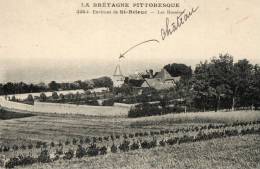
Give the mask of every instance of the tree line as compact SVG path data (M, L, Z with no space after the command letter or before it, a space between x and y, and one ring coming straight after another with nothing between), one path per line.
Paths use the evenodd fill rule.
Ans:
M27 93L44 92L51 91L68 90L72 90L81 89L86 90L99 87L109 87L109 88L113 86L113 81L108 77L103 76L105 77L102 77L90 80L83 81L79 80L71 83L68 82L64 83L59 83L55 81L51 81L51 82L47 84L43 83L35 84L30 83L28 84L24 82L20 82L16 83L12 82L8 82L4 84L0 83L0 95L18 94Z
M196 66L194 71L191 77L182 79L177 85L175 92L179 97L184 99L186 106L191 108L193 107L202 110L212 110L227 109L246 108L250 107L256 109L258 109L260 105L260 66L256 64L254 65L250 63L247 59L238 60L238 61L234 63L233 56L226 54L221 54L217 57L213 57L210 61L201 62Z

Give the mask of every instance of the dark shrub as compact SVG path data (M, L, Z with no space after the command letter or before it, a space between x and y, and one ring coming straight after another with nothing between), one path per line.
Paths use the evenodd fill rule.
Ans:
M85 143L90 143L91 141L89 137L86 137L85 139Z
M42 142L38 141L36 142L36 146L34 147L39 148L40 148L42 144Z
M145 133L142 135L147 136L150 134L148 132L143 132Z
M51 142L50 145L51 147L55 147L55 143L53 142Z
M32 149L33 148L33 144L30 143L28 146L28 149Z
M134 134L129 134L129 138L133 138L134 136Z
M150 145L148 141L145 140L141 142L141 147L144 149L149 149L150 147Z
M98 137L98 141L102 142L103 138L102 140L102 137Z
M166 144L164 140L162 140L159 142L160 146L163 146L163 148Z
M63 145L60 141L58 144L59 147L62 147Z
M105 141L109 141L109 136L105 136L104 139Z
M12 157L14 158L11 158L6 162L5 167L8 168L14 168L14 167L19 165L19 159L16 157Z
M96 137L92 137L92 142L95 143L97 142L97 138Z
M150 148L156 147L157 145L157 141L154 137L153 140L148 144L150 144Z
M107 154L107 147L105 146L101 147L99 150L101 155Z
M128 138L126 134L124 134L123 137L125 139L127 139Z
M45 149L41 151L40 154L37 159L38 159L38 162L47 163L51 161L49 151Z
M5 145L3 147L3 152L8 152L10 149L10 147Z
M117 151L117 147L114 143L111 147L111 151L112 153L116 153Z
M114 100L112 99L105 99L107 100L103 100L102 105L103 106L113 106L114 104Z
M115 138L112 134L110 137L113 142Z
M75 138L74 137L72 141L73 145L76 145L77 143L77 139Z
M133 142L133 144L131 144L130 149L133 150L139 149L139 144L137 142Z
M21 147L21 149L25 150L27 148L26 145L22 144Z
M129 151L129 148L130 142L126 140L124 140L123 143L122 142L119 146L119 149L124 152Z
M65 153L65 154L63 158L63 159L68 160L72 159L74 156L74 151L71 149L70 149L66 152Z
M76 156L77 158L81 158L86 155L86 151L85 148L80 145L78 145L78 147L76 151Z
M79 143L81 144L85 143L84 142L83 138L80 138Z
M59 148L57 148L55 152L56 155L62 155L63 153L63 148L61 147Z
M99 151L99 150L96 146L96 144L90 144L92 145L88 148L87 153L88 156L97 156Z
M170 145L173 145L177 143L178 141L178 139L176 138L171 138L167 140L166 143Z
M15 143L12 148L14 151L17 151L19 148Z
M70 143L71 142L67 139L65 142L65 145L69 145Z

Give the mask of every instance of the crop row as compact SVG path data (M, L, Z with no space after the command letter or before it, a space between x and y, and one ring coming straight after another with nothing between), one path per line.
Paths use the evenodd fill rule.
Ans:
M213 129L224 129L230 127L243 127L253 125L260 124L260 121L253 121L251 122L237 122L230 124L211 124L200 126L195 126L184 128L179 129L169 130L168 129L164 130L145 132L139 132L127 134L119 135L113 135L101 137L88 137L88 136L84 138L74 138L71 140L67 139L64 143L60 142L55 144L54 142L49 143L50 148L53 148L57 146L60 147L64 145L67 146L72 145L98 143L96 142L110 141L114 142L115 140L132 138L136 138L148 136L152 136L179 133L196 132ZM0 145L0 152L17 151L18 149L23 150L36 148L37 149L47 148L48 147L48 143L46 142L41 141L37 141L35 145L31 143L27 144L29 145L22 144L19 146L15 144L13 146L5 145Z
M113 153L122 152L127 152L132 150L143 149L148 149L160 146L172 145L186 143L202 141L218 138L221 138L241 135L250 134L260 134L260 127L256 128L252 127L252 128L243 129L239 131L237 129L233 129L222 131L218 130L207 133L200 131L194 136L184 135L180 137L169 137L171 138L157 140L154 136L152 140L128 140L124 139L121 143L117 145L113 144L112 146L104 146L98 147L94 142L90 145L85 147L79 144L76 150L70 149L64 153L62 149L56 149L56 152L52 155L47 148L42 149L38 157L34 157L31 155L26 156L20 155L16 157L10 158L5 164L5 168L13 168L20 165L28 165L39 162L42 163L47 163L55 161L61 159L65 160L69 160L73 158L73 157L78 158L94 156L103 155L107 154L109 152Z

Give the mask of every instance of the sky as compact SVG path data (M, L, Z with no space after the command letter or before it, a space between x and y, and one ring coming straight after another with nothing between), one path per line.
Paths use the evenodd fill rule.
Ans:
M0 0L0 83L4 83L9 81L16 82L20 81L37 83L55 80L60 82L89 79L102 76L111 76L119 63L118 56L134 45L149 39L159 39L159 43L149 43L139 46L127 53L120 63L123 74L127 75L136 72L152 68L156 71L160 70L167 63L183 63L193 67L201 61L210 60L213 56L217 56L221 53L229 53L237 60L247 58L251 63L260 64L259 52L260 36L260 0L215 0L211 1L205 0L180 0L176 1L164 0L151 2L176 2L180 3L180 8L170 10L189 10L193 7L199 7L198 11L173 34L164 40L161 39L161 29L165 27L165 20L167 16L172 22L177 15L159 15L155 14L141 15L95 15L91 14L79 15L75 11L80 8L80 2L104 2L104 0L61 0L57 1L51 0ZM113 2L133 2L128 0ZM148 0L143 0L142 2L149 2Z

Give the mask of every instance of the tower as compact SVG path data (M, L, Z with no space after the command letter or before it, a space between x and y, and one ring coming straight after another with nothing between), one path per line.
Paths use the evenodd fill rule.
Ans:
M125 78L122 73L120 65L121 64L117 64L113 75L113 81L114 87L119 87L123 85Z

